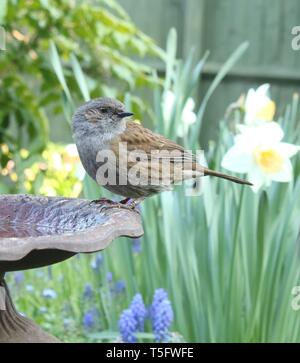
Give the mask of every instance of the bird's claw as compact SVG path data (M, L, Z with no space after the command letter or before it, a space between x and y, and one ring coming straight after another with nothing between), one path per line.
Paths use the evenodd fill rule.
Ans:
M105 205L104 208L108 209L113 208L124 209L132 211L137 211L135 212L139 213L139 211L136 207L137 205L135 201L129 198L129 200L126 204L121 202L117 203L114 203L110 205Z
M92 204L115 204L115 202L109 199L105 198L98 198L100 199L93 200L90 202L90 206Z
M139 213L139 212L138 208L136 208L139 203L138 203L134 200L130 198L128 198L124 199L119 202L116 202L106 198L100 198L90 202L90 205L95 204L101 204L102 208L108 209L113 208L123 209L135 211Z
M119 203L127 205L131 200L131 198L124 198L126 199L122 199Z

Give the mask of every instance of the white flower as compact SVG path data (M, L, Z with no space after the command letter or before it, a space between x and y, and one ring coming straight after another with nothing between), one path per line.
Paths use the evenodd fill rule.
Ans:
M276 106L274 102L269 98L268 94L270 86L269 84L263 84L255 90L254 89L250 89L247 94L245 102L245 123L249 125L253 124L258 121L272 121L274 117Z
M196 122L197 117L193 111L195 107L195 102L190 96L187 100L182 111L181 120L182 121L179 125L177 131L178 136L182 137L187 134L190 125ZM165 122L169 123L173 109L175 105L176 100L175 95L172 91L168 90L164 93L163 104L163 115Z
M300 147L289 143L281 142L283 138L284 133L280 126L274 122L262 123L256 126L251 126L239 125L238 128L240 132L235 138L235 143L227 152L224 156L222 162L222 167L234 172L248 174L248 180L254 184L252 188L256 193L261 187L270 185L271 181L284 182L288 182L292 180L293 173L290 158L300 150Z
M171 91L168 90L164 93L163 98L163 116L165 121L168 122L170 121L171 116L173 109L175 101L175 94Z

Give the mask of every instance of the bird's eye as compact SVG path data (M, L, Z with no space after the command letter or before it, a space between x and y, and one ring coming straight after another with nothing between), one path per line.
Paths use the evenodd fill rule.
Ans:
M106 108L100 108L100 111L103 113L107 113L108 111L108 109Z

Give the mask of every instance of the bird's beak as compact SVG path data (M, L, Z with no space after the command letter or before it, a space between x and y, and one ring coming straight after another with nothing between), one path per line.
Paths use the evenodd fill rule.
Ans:
M117 114L119 118L123 118L128 117L133 115L133 113L129 112L122 112Z

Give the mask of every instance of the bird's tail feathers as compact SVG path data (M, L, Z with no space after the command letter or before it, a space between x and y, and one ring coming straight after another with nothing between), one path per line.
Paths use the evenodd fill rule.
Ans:
M202 170L204 175L215 176L221 178L226 179L233 182L240 184L248 185L252 186L253 184L250 182L246 180L232 176L216 171L209 169L205 168Z

